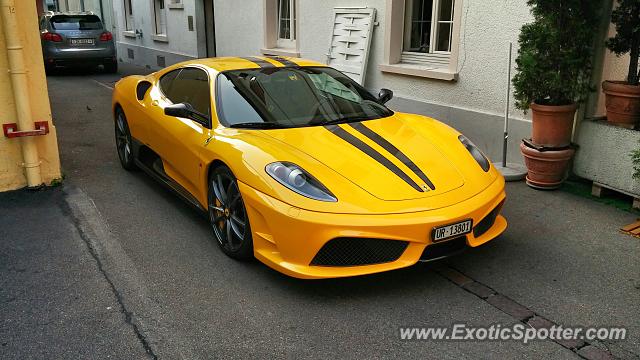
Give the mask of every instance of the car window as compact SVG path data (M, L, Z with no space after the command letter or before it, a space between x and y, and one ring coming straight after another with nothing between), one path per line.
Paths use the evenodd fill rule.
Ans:
M161 77L159 83L159 87L162 92L167 98L171 99L170 95L171 87L175 79L178 75L180 73L181 69L177 69L179 70L174 70L170 72L169 72Z
M345 75L334 69L326 67L299 67L297 68L270 68L227 71L218 76L218 110L222 124L226 126L238 125L244 123L256 123L265 122L284 127L295 127L316 126L337 121L365 121L389 116L394 113L379 102L371 93Z
M325 73L320 73L316 74L309 74L309 78L311 79L314 86L319 90L325 93L330 94L337 97L354 102L360 102L362 99L357 92L349 88L332 77Z
M52 29L57 30L99 30L103 29L102 24L98 16L94 15L56 15L51 18L50 21Z
M208 76L206 72L200 69L194 68L184 68L173 81L168 92L164 93L174 104L179 103L189 103L197 111L203 114L210 115L210 106L211 100L209 82Z
M220 118L229 119L230 124L239 123L262 122L262 118L256 110L241 94L241 93L235 90L235 86L228 77L219 74L218 79L217 95L218 97L218 104L225 104L218 107Z

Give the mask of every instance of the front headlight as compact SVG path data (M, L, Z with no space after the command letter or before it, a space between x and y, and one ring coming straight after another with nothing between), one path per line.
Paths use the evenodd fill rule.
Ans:
M488 172L490 168L490 162L478 148L477 146L464 136L460 135L458 138L461 143L462 143L485 172Z
M317 180L304 170L295 164L286 162L275 162L266 166L266 172L273 178L281 184L293 191L303 196L316 200L328 202L337 202L337 198L324 186Z

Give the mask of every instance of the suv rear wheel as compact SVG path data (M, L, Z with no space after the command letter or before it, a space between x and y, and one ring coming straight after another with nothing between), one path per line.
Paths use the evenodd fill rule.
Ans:
M117 62L114 62L110 63L103 64L105 72L110 73L116 73L118 70L118 64Z

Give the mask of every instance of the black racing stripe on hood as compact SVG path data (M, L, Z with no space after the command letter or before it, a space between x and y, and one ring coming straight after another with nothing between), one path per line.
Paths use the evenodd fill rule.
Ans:
M241 59L242 59L253 62L261 68L272 68L276 67L275 65L265 60L255 57L241 57Z
M282 66L289 67L298 67L299 65L294 62L279 56L266 56L269 58L276 61L284 65Z
M424 190L417 184L405 173L388 159L371 147L359 139L337 125L324 126L326 129L358 149L385 167L396 175L417 191L424 192Z
M349 123L350 126L363 135L370 139L390 153L415 173L431 190L435 190L435 186L432 182L420 168L400 150L394 145L380 135L361 123Z

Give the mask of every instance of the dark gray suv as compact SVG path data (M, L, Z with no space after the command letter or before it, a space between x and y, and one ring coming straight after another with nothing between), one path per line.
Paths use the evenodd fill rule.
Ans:
M48 12L41 18L40 25L42 46L45 65L48 73L58 68L70 66L103 65L106 72L116 72L118 66L113 36L111 32L105 30L100 18L91 12L67 13L60 13Z

